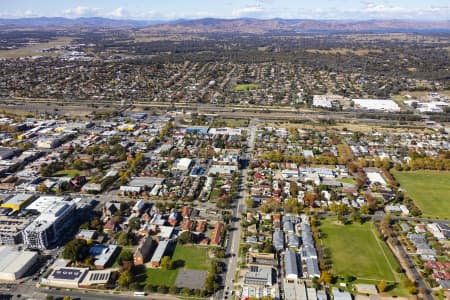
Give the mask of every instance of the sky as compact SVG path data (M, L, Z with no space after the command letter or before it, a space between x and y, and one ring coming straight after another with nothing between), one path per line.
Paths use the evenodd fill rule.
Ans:
M217 18L239 18L244 17L266 19L275 18L298 19L343 19L347 20L376 19L405 19L428 20L450 20L450 0L308 0L118 0L24 0L0 0L0 18L41 17L65 17L69 18L88 17L104 17L118 19L154 20L195 19L208 17Z

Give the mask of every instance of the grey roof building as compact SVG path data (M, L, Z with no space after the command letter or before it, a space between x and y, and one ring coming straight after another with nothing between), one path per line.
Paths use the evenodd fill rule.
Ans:
M299 271L298 273L299 267L298 269L299 264L299 260L297 258L297 254L291 250L287 250L284 254L284 266L285 276L288 281L294 281L298 279Z
M300 237L295 234L289 234L287 238L288 247L298 248L300 245Z
M272 286L273 284L273 271L272 267L260 266L250 266L250 271L246 273L244 279L244 283L249 285L266 286Z
M293 233L295 232L294 228L294 224L293 223L289 221L285 221L283 224L283 231L289 233Z
M273 234L273 244L274 248L278 251L284 250L284 233L281 231L275 231Z
M320 272L318 264L317 258L306 258L306 264L308 277L311 278L317 277L318 279L320 276Z

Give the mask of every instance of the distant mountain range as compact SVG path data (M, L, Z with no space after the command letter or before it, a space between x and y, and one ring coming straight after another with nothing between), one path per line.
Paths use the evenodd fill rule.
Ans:
M272 19L268 20L250 19L200 19L198 20L188 20L178 21L168 24L160 24L147 27L141 30L148 32L157 33L231 33L235 32L240 33L252 33L259 34L279 31L294 32L356 32L379 31L393 32L434 31L439 31L450 32L450 21L438 21L434 22L418 21L392 20L343 21L337 20L316 20Z
M149 33L245 33L260 34L283 31L286 32L418 32L425 31L450 32L450 20L444 21L424 21L402 20L366 20L362 21L348 20L311 20L289 19L271 19L267 20L243 18L239 19L217 19L211 18L192 20L158 21L130 20L121 20L102 18L98 17L94 18L80 18L76 19L60 18L50 18L42 17L40 18L4 19L0 19L0 27L4 28L25 27L69 27L73 26L114 28L123 27L136 28Z
M97 27L144 27L152 25L165 23L162 21L154 21L132 20L122 20L112 19L97 17L91 17L72 19L60 17L40 17L38 18L30 18L8 19L0 19L0 27L10 27L8 28L17 27L67 27L74 26Z

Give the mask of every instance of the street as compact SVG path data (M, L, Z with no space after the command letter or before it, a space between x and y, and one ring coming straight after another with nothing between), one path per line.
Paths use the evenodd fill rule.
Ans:
M234 208L233 207L232 220L229 227L234 229L230 230L228 242L226 246L226 253L230 254L226 260L226 264L227 266L224 283L224 290L219 291L217 294L217 299L225 299L227 293L231 293L234 289L234 282L236 270L240 259L239 254L239 249L241 234L241 228L240 224L242 212L245 212L245 200L247 193L247 175L248 177L247 163L242 168L239 180L239 192L237 202ZM257 126L257 120L252 119L249 125L250 133L247 140L248 146L244 154L244 158L248 163L251 159L254 148Z

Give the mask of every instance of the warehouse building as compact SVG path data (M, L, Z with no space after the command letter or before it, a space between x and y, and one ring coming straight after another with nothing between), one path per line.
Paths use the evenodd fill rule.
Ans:
M38 258L38 253L30 251L18 251L17 247L13 246L0 246L0 280L10 281L14 281L20 278L37 262Z
M13 210L18 211L25 207L28 204L33 200L35 199L33 195L31 194L18 194L8 198L2 205L1 203L1 207L5 208L9 208Z

